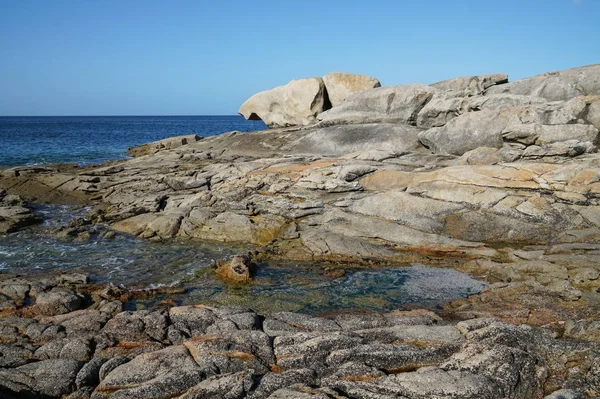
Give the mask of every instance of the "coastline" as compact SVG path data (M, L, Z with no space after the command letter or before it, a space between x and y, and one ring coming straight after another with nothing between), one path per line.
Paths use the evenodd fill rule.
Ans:
M305 126L278 127L246 134L235 132L196 140L183 136L141 146L130 160L82 168L68 166L7 168L0 171L0 186L7 191L2 197L18 195L29 201L84 204L94 206L85 223L73 232L74 238L99 222L116 231L149 240L182 239L239 243L256 246L262 259L364 265L413 262L444 265L484 280L490 286L479 294L450 302L439 314L417 310L401 314L341 315L333 320L297 314L258 314L248 309L166 306L156 310L124 312L115 295L90 292L81 281L11 281L1 320L11 342L1 347L16 362L2 368L7 394L41 392L52 397L77 391L80 397L102 398L144 394L191 397L224 397L225 390L239 393L235 397L441 397L516 398L543 397L564 388L589 397L600 394L600 292L600 159L595 114L600 97L590 95L554 100L519 93L549 75L511 84L494 74L494 78L471 77L436 85L370 89L355 95ZM59 392L25 379L59 363L66 368L64 390ZM357 122L355 108L363 99L399 102L398 112L363 110ZM42 324L57 331L43 343L18 323ZM71 319L90 324L88 341L69 343L83 327L68 325ZM468 111L453 113L457 99L469 105ZM562 71L564 80L579 78L581 72ZM103 374L104 363L115 366ZM90 338L101 332L105 341Z

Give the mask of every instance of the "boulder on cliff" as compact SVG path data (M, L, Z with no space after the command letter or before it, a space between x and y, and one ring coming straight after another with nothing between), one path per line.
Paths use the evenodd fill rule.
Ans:
M244 102L238 112L248 120L263 120L268 127L281 127L301 125L306 125L316 120L315 116L329 107L324 81L320 78L306 78L308 79L292 80L286 85L257 93Z
M343 102L346 98L353 94L366 90L382 86L378 79L364 75L358 74L353 74L341 72L332 72L323 77L329 100L332 107L336 106Z

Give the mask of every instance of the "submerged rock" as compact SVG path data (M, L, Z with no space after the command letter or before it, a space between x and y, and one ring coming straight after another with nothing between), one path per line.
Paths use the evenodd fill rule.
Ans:
M238 283L242 283L251 281L254 267L256 266L252 263L250 255L234 255L229 261L217 261L216 275L228 281Z

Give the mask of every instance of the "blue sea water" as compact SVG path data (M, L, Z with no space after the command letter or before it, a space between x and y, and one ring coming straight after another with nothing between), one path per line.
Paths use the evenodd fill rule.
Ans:
M82 165L127 158L126 151L129 147L179 135L194 134L205 137L211 136L234 130L245 132L267 128L262 121L246 121L241 115L231 116L103 116L51 117L0 117L0 166L9 166L60 163L76 163Z

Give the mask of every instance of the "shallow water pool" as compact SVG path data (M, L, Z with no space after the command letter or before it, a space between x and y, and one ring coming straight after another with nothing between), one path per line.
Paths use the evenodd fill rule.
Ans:
M184 286L186 293L168 297L180 304L202 303L212 305L232 305L250 307L259 311L299 311L315 314L342 311L387 311L413 306L434 308L454 299L478 293L486 284L451 269L429 267L418 264L379 268L344 267L345 274L338 277L327 277L322 264L260 263L254 281L250 284L231 286L216 278L213 269L215 261L251 249L243 246L228 246L212 243L181 241L174 240L156 243L121 234L109 239L92 234L92 238L84 241L59 238L53 230L86 213L89 209L44 204L35 210L45 219L43 224L7 236L0 236L0 273L39 274L72 271L88 273L92 282L149 288L160 286ZM138 308L147 307L167 298L159 297L135 302L129 305Z

